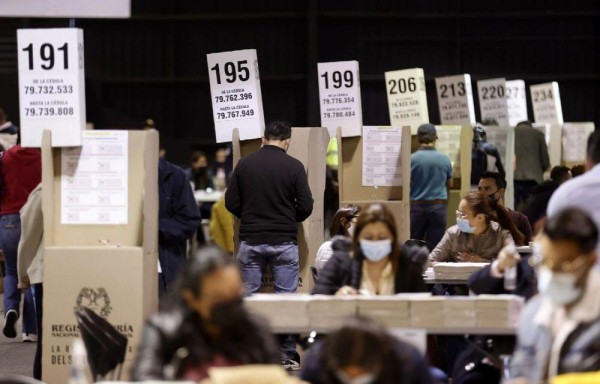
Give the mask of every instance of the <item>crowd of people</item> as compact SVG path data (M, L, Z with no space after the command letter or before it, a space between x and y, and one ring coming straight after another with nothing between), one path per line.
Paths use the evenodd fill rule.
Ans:
M208 377L208 368L258 364L278 364L290 371L300 370L302 379L311 383L435 383L453 376L455 383L498 382L503 374L510 383L538 383L562 373L600 371L600 304L594 294L600 288L597 255L600 250L600 207L593 196L600 190L600 132L591 133L587 143L586 172L575 178L570 168L556 165L545 182L542 175L549 170L547 148L534 135L519 143L520 137L533 129L528 121L516 125L515 210L505 207L507 184L504 166L493 144L487 142L484 126L475 126L475 144L493 158L472 182L473 191L461 197L456 214L456 224L446 229L449 190L454 183L450 158L436 150L437 132L435 126L426 123L416 130L420 148L411 156L410 217L411 240L402 244L394 216L385 203L343 206L330 216L329 238L314 255L314 294L345 296L429 292L423 276L427 266L440 262L475 262L488 263L470 277L465 291L433 288L433 294L517 294L527 299L516 339L507 342L514 351L508 367L494 366L480 349L448 345L457 361L444 367L445 375L432 368L432 355L424 356L409 345L392 337L381 324L366 318L357 318L311 345L300 365L297 334L273 335L265 320L245 311L243 297L259 291L265 270L269 268L275 294L296 292L299 284L300 263L298 225L313 213L313 196L303 164L286 153L291 141L291 124L278 120L266 125L261 149L241 159L234 170L228 162L226 149L217 151L217 162L210 168L205 153L194 152L189 170L184 170L161 157L159 164L159 283L161 310L147 321L132 372L133 380L185 379L198 381ZM41 215L40 199L41 163L39 150L16 145L4 150L0 165L2 192L0 212L0 236L4 259L4 336L15 339L17 319L23 317L23 341L41 341L42 263L39 256L43 231L30 227ZM210 236L215 243L188 254L186 242L198 232L203 215L194 197L193 189L220 190L224 195L210 206ZM516 268L516 282L512 289L503 284L506 270ZM233 218L239 219L239 244L234 257ZM517 254L514 246L530 246L531 256ZM35 377L41 377L41 362L36 356ZM527 149L536 146L537 165ZM21 311L21 288L25 296Z

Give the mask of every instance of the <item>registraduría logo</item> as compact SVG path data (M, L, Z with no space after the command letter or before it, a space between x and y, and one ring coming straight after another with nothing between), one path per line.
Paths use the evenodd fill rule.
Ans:
M76 311L80 311L84 308L88 308L93 310L104 318L108 318L113 308L112 308L109 295L104 287L97 288L83 287L77 297L74 309Z

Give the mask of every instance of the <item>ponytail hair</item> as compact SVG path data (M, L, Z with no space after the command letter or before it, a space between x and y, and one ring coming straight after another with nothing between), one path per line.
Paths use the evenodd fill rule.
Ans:
M525 245L525 236L516 227L506 208L496 203L492 204L487 196L480 192L470 192L463 198L472 210L475 215L479 214L483 214L488 225L490 221L497 221L501 227L509 231L516 245Z

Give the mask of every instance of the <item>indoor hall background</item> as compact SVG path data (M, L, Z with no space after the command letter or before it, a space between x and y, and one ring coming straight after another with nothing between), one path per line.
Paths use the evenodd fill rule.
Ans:
M439 124L434 77L466 73L472 76L477 115L476 80L497 77L525 80L527 85L551 81L559 82L565 121L593 121L600 126L600 4L595 0L491 0L483 2L476 0L320 0L132 0L132 19L77 19L74 25L84 29L85 43L87 116L99 128L137 128L148 116L155 119L170 161L186 165L193 147L215 145L206 53L251 48L257 48L266 121L282 117L297 126L320 126L316 62L358 60L360 64L364 124L389 124L383 71L422 67L426 75L430 120ZM16 43L16 28L68 27L69 19L24 19L0 18L0 105L6 108L12 120L18 124L18 93ZM529 116L533 117L529 101Z

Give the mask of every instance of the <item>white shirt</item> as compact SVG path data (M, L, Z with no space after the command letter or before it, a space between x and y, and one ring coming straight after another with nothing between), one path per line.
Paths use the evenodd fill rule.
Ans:
M316 255L315 262L315 267L319 273L325 266L334 253L331 246L332 242L331 240L324 242L319 248Z

